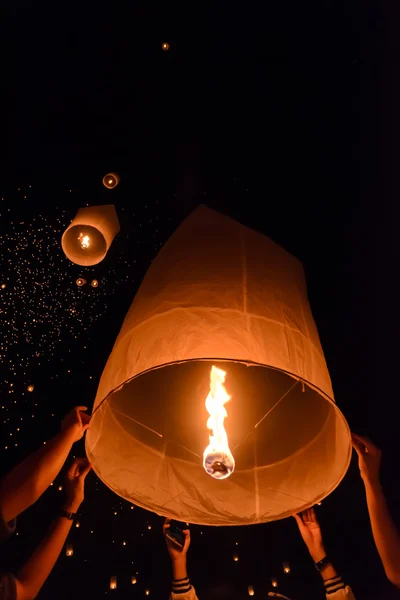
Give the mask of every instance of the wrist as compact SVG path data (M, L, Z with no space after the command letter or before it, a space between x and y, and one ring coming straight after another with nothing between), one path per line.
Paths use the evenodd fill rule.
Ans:
M314 562L314 563L318 563L321 560L326 556L326 551L324 547L322 546L317 547L317 548L310 550L310 554Z
M380 484L379 474L375 476L370 476L363 478L364 484L366 489L369 490L375 490L380 489L381 485Z
M62 505L61 509L67 512L72 513L77 513L79 509L81 503L76 501L72 501L70 502L66 502Z

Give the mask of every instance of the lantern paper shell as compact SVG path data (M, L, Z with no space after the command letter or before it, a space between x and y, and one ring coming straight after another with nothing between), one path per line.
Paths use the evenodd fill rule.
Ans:
M335 402L328 370L308 301L302 264L268 238L202 205L185 220L161 250L148 271L135 297L102 375L86 440L87 455L100 479L120 496L146 509L187 522L210 525L244 525L281 519L310 507L335 489L346 473L351 457L350 430ZM226 405L228 416L225 421L230 446L237 468L229 478L219 481L204 472L202 455L209 442L205 401L209 390L210 370L213 364L227 372L225 384L231 399Z
M105 257L109 249L114 238L120 230L119 220L114 205L112 205L86 207L79 210L77 214L62 236L62 248L65 254L70 261L81 266L92 266L102 261ZM87 238L87 247L83 247L81 240Z
M118 185L120 180L119 176L115 173L110 173L104 176L102 181L104 186L109 189L113 189L114 188Z

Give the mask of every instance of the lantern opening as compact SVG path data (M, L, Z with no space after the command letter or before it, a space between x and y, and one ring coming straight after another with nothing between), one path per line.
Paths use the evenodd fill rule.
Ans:
M224 479L230 476L234 470L235 462L232 454L229 448L227 432L224 426L224 421L228 414L224 405L231 398L227 392L224 384L226 372L212 365L210 376L210 390L205 402L206 408L210 416L207 422L207 428L212 432L209 436L209 444L205 450L203 456L203 464L204 468L208 474L217 479Z

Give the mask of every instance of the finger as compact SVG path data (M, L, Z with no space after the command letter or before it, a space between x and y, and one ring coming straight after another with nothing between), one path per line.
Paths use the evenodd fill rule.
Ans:
M163 528L163 529L164 535L169 528L170 528L170 524L164 523Z
M318 523L316 515L315 510L316 509L312 508L310 510L310 520L315 523Z
M171 518L166 517L165 522L165 524L169 524L171 522Z
M88 410L88 407L84 406L76 406L74 409L75 412L78 413L84 412Z
M80 474L80 476L84 479L86 478L87 474L91 471L92 467L92 465L87 460L87 465L84 467L83 468Z

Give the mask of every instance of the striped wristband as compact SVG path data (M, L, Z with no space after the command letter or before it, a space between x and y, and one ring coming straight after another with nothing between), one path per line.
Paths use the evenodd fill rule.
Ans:
M175 594L182 594L186 593L191 590L192 585L191 587L189 576L185 578L172 581L172 592Z
M325 591L327 595L332 594L338 591L338 590L345 589L345 585L340 575L327 579L324 583L325 587Z

